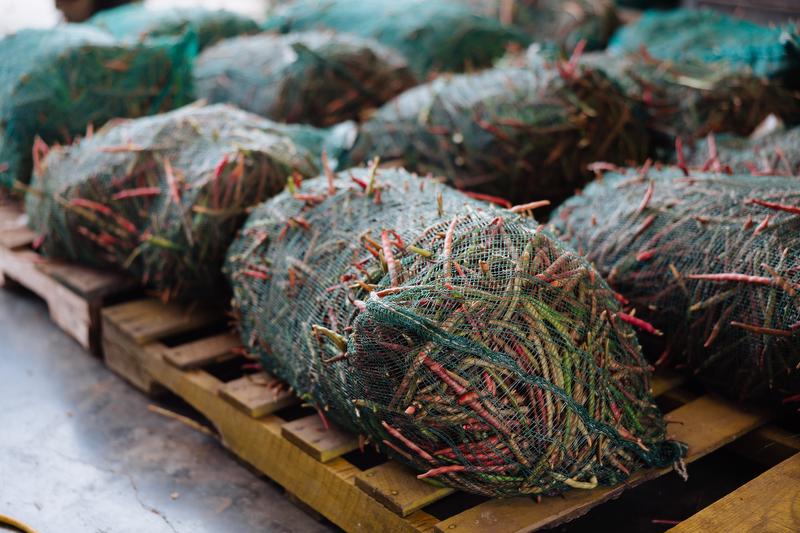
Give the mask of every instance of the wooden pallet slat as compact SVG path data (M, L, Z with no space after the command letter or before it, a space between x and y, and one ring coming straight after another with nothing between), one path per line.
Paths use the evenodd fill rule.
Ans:
M158 381L149 373L142 361L141 353L143 345L156 339L187 332L211 324L219 318L218 312L211 310L197 310L173 304L166 304L154 299L141 299L105 308L102 312L102 325L104 344L104 358L107 366L116 373L147 394L155 394L160 388Z
M17 227L0 229L0 247L12 250L27 246L33 243L36 237L35 233L26 227L22 226L23 227Z
M232 350L242 345L239 337L229 332L200 339L196 341L165 350L164 357L168 362L181 369L197 368L211 363L222 362L234 356Z
M360 473L355 479L356 485L374 497L394 512L404 517L434 502L455 492L453 488L436 486L418 479L415 473L393 460Z
M800 528L800 453L795 455L765 472L736 490L669 530L672 533L725 533L733 531L752 532L796 533Z
M246 375L220 386L219 393L221 397L253 418L259 418L298 402L296 398L287 387L274 377L264 372Z
M686 377L675 372L669 371L663 371L653 377L651 381L651 393L656 397L660 396L677 388L686 383Z
M174 303L164 303L156 299L140 299L110 307L103 310L103 315L114 322L121 332L137 345L143 345L158 339L191 331L212 324L220 318L221 314L217 309L199 308L195 305L184 306Z
M358 449L358 439L353 435L330 424L326 428L319 415L313 414L287 423L282 426L282 435L319 461L324 462Z

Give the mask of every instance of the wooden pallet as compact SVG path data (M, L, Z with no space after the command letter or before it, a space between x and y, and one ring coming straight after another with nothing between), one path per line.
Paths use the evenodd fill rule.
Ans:
M209 369L234 357L238 341L230 332L173 341L182 334L207 326L221 317L217 314L163 305L153 300L138 300L103 309L103 338L105 355L109 366L136 386L150 393L162 386L186 401L209 420L228 449L282 486L298 500L347 531L408 531L450 533L486 531L501 532L529 531L567 521L637 485L672 471L667 468L637 472L626 485L585 491L574 490L559 498L545 498L538 504L527 498L491 499L441 520L426 512L425 507L453 493L452 489L435 487L417 479L408 469L390 460L362 470L344 456L358 448L357 438L334 428L326 430L315 413L289 420L281 409L298 401L287 391L275 387L276 379L263 372L224 379L217 378ZM786 457L800 450L800 440L768 425L769 413L739 408L709 394L695 397L680 388L683 379L673 375L654 380L654 393L679 406L669 413L671 435L689 444L688 462L694 461L746 435L759 450L766 441L771 454ZM796 512L796 502L800 500L800 484L784 485L783 500L795 501L794 507L776 507L773 511L787 520L786 512ZM705 531L728 531L721 520L719 528L709 527Z
M9 204L0 206L0 285L15 283L24 287L44 300L47 304L51 318L59 327L92 353L99 354L101 346L100 321L100 309L110 298L134 288L134 284L119 274L101 271L47 259L30 248L36 236L26 225L25 215L19 205Z

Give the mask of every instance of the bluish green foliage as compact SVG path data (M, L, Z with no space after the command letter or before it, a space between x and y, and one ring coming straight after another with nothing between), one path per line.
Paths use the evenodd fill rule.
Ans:
M734 68L749 68L758 76L773 77L789 75L800 71L800 53L797 29L792 27L767 27L715 11L705 10L678 9L666 11L654 10L645 12L639 20L618 30L609 43L609 52L617 54L638 52L643 45L653 57L663 60L680 61L723 62Z
M196 52L196 37L191 33L179 40L165 38L139 44L122 44L104 31L88 26L69 24L48 30L26 30L0 39L0 185L11 188L16 180L23 183L29 182L32 160L31 151L35 136L40 136L47 144L69 142L73 136L84 133L89 124L98 127L110 119L118 117L136 117L173 109L192 100L191 62Z
M197 34L200 50L221 39L258 31L258 25L254 20L243 15L224 10L212 10L199 7L183 8L163 8L157 9L149 8L138 2L135 2L108 10L100 11L87 22L109 32L118 38L138 40L143 37L178 36L191 29Z
M508 43L528 44L529 39L521 31L502 26L495 18L478 15L470 6L451 0L297 0L280 7L266 23L263 28L288 32L325 28L372 38L401 52L417 75L424 78L433 71L458 71L489 66L493 60L503 54Z

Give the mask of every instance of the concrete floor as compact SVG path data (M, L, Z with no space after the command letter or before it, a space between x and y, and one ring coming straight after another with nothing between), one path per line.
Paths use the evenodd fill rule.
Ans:
M129 533L331 531L330 526L315 521L285 498L280 488L245 468L211 438L176 421L148 411L149 400L123 382L50 323L43 303L17 291L0 290L0 514L10 515L34 527L40 533Z

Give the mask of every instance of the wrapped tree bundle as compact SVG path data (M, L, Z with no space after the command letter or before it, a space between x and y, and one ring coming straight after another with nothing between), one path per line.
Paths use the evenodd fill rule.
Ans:
M101 11L94 15L87 23L96 26L109 32L119 39L128 39L137 40L148 37L171 36L179 36L190 30L196 33L200 50L222 39L258 31L258 24L249 17L225 10L213 10L200 7L182 8L150 8L139 2L134 2L111 9Z
M164 298L193 298L224 294L220 271L226 249L250 208L283 188L290 177L300 178L317 172L311 155L282 133L281 126L229 106L218 105L205 107L189 106L166 114L133 120L114 121L72 146L54 147L36 170L26 205L30 226L42 235L41 250L47 255L99 267L110 267L127 271L149 287L162 292Z
M207 49L199 57L193 71L198 96L212 102L226 102L272 119L287 122L300 122L326 126L352 119L357 119L417 83L403 57L372 40L334 32L301 32L288 35L261 34L225 40Z
M617 162L644 160L649 149L648 136L643 124L614 83L596 70L560 66L538 69L494 69L476 74L441 77L429 83L409 90L386 104L369 120L360 126L351 148L342 155L342 168L379 156L384 161L400 161L405 167L419 172L445 176L458 188L499 196L520 203L534 199L561 200L584 184L591 175L585 166L597 160Z
M561 207L552 217L557 231L593 263L613 287L636 309L637 315L663 332L664 351L658 355L658 363L688 368L713 385L743 399L790 398L800 393L800 189L793 178L741 175L732 176L691 172L688 177L677 167L607 174Z
M742 135L748 134L770 114L781 117L788 124L800 123L800 91L787 88L777 81L769 80L742 69L733 70L725 66L683 61L660 61L644 53L639 52L624 56L615 56L604 53L590 53L581 58L582 65L600 70L620 85L629 99L645 108L648 114L648 126L658 138L671 145L674 138L679 136L685 139L699 138L713 132L730 132ZM544 60L535 48L527 53L527 63L532 68L538 68Z
M608 49L611 54L636 53L644 46L650 55L661 60L681 62L692 61L725 65L734 70L748 69L758 76L771 78L782 77L788 79L797 75L800 70L800 38L796 28L789 25L783 28L761 26L753 22L711 10L676 9L667 11L657 10L647 11L634 23L620 28L610 41Z
M622 481L634 470L647 465L667 466L681 459L682 445L665 439L664 422L649 393L648 372L633 333L608 287L585 261L519 215L482 204L430 179L421 180L401 170L376 170L376 166L304 182L300 188L284 192L255 210L228 253L226 270L233 288L243 342L266 366L325 414L421 473L419 477L488 496L552 494Z
M493 60L503 54L508 43L528 44L529 40L520 30L504 27L492 17L478 15L471 7L454 0L439 0L434 2L426 0L295 0L278 8L265 24L263 29L290 32L325 28L375 39L385 45L395 49L404 55L415 74L422 78L439 71L457 71L490 66Z
M753 138L728 135L707 138L695 144L684 157L691 167L709 170L722 170L737 173L749 173L755 175L771 175L800 176L800 126L785 130L776 131L763 136Z
M137 117L171 109L190 102L192 98L191 77L191 63L197 44L191 35L181 41L161 40L135 45L123 45L104 32L84 25L68 24L50 30L26 30L0 39L0 186L12 187L16 181L26 183L30 180L32 146L37 135L47 142L69 142L71 136L83 133L89 125L99 126L114 117Z
M511 24L523 30L537 43L552 43L567 51L572 51L581 40L586 40L586 48L591 51L605 48L608 41L620 24L613 0L578 0L567 2L557 0L468 0L480 13L497 17L504 23Z

